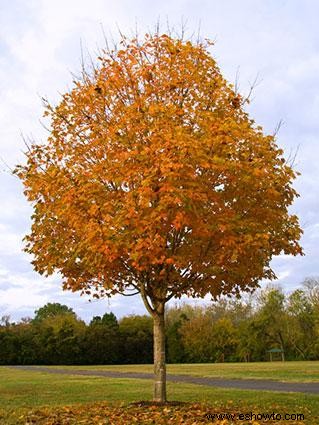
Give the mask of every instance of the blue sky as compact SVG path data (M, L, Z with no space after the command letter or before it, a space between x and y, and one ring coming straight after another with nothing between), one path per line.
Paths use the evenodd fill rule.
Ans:
M291 211L299 215L304 232L302 243L306 255L302 257L278 256L272 264L281 284L288 292L298 287L306 276L319 276L319 163L319 32L318 28L319 4L316 0L179 0L163 1L157 4L142 0L132 2L128 0L63 0L48 1L42 0L0 2L0 156L10 167L24 160L22 135L40 141L47 137L40 123L42 113L41 96L47 96L52 103L57 102L60 94L68 89L72 82L71 73L80 70L81 43L93 57L103 42L102 25L107 36L117 38L117 28L129 36L136 26L141 34L153 28L159 18L163 23L164 31L167 18L171 26L179 27L182 21L186 22L188 33L197 32L200 25L202 36L216 41L211 51L226 78L233 83L239 71L240 92L246 93L251 82L258 76L259 83L253 92L253 101L249 108L250 115L271 134L279 121L284 120L278 138L278 144L285 149L287 158L298 150L294 167L302 173L294 185L300 194ZM0 163L0 317L8 313L15 320L32 315L34 310L47 302L60 302L69 305L84 319L112 310L118 317L127 314L143 314L145 310L138 297L128 300L121 296L93 303L76 293L62 292L60 277L53 276L46 279L36 274L32 269L29 256L22 252L22 237L29 232L31 209L24 198L20 182L6 171L6 166Z

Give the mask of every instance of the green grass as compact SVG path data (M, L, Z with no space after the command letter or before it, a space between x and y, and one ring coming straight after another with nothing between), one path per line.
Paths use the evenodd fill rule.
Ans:
M40 372L26 371L0 367L0 406L5 422L1 422L1 413L0 409L0 424L10 425L15 423L14 420L27 409L43 406L59 406L100 401L106 401L113 404L128 403L141 400L150 400L152 396L152 381L132 379L112 379L96 377L51 374ZM305 414L306 418L312 418L319 413L319 395L257 391L225 389L219 389L189 384L173 383L168 383L168 399L192 402L202 402L221 409L226 406L232 406L241 412L257 412L274 411L280 413L289 413L296 412Z
M266 379L287 382L314 382L319 381L319 361L302 361L298 362L273 362L239 363L224 363L202 364L167 364L167 372L173 374L183 374L204 377L238 379ZM153 365L113 365L111 366L71 366L75 369L91 369L115 371L126 372L142 372L153 373ZM63 366L58 367L63 369Z

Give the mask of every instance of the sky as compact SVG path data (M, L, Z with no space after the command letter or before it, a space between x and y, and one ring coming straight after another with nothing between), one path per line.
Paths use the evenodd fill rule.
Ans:
M93 316L112 311L119 317L131 314L145 314L145 309L138 296L128 299L118 294L110 300L90 301L76 293L62 291L61 278L57 275L46 278L37 274L30 263L30 256L23 252L23 238L30 230L32 209L25 199L20 181L10 174L10 168L25 161L23 137L42 143L48 135L41 124L43 109L40 97L46 97L54 104L59 101L61 94L72 87L72 74L80 70L81 58L81 46L85 56L95 57L99 48L103 45L103 30L109 39L118 37L118 28L129 37L137 29L141 35L150 30L160 21L164 33L167 22L178 29L183 21L189 35L200 30L201 37L215 40L211 51L227 81L234 82L238 79L241 93L247 93L252 82L258 79L248 111L253 119L264 128L265 133L273 133L279 121L283 122L277 140L278 145L284 149L286 157L294 158L294 168L301 173L294 185L300 195L290 210L298 215L304 232L301 243L306 255L302 257L279 256L273 259L272 266L278 277L277 282L288 292L298 288L306 277L319 276L319 164L319 32L317 20L319 13L319 2L314 0L166 0L156 3L145 0L57 0L53 1L39 0L0 0L0 206L0 316L10 315L12 320L33 316L35 310L48 302L58 302L71 306L82 319L89 320Z

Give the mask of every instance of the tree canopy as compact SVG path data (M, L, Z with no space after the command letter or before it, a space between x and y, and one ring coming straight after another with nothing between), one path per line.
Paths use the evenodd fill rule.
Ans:
M59 303L51 303L49 302L42 307L36 310L35 312L35 316L33 320L36 322L38 322L51 317L55 317L59 315L71 315L75 316L75 314L73 310L67 306Z
M164 317L164 305L170 298L183 296L203 297L208 294L215 298L222 294L234 294L254 288L262 278L274 279L275 275L269 264L273 256L282 253L295 255L302 253L298 240L301 234L297 217L287 211L297 194L291 185L296 173L287 163L273 136L264 134L244 110L244 100L224 78L209 51L210 42L192 42L162 34L146 35L143 40L122 38L119 49L103 49L96 65L90 70L83 69L82 75L56 106L46 103L46 113L51 119L50 134L46 143L32 145L27 153L27 164L18 167L16 171L25 185L25 194L34 206L32 231L28 236L26 250L34 256L33 265L38 272L48 274L59 271L64 278L64 289L101 296L131 291L140 293L147 308L154 318Z

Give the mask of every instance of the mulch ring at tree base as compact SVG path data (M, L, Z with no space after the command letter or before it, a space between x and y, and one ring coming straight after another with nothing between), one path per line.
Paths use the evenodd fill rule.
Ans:
M196 404L177 402L171 402L161 405L151 402L142 401L127 405L111 406L105 402L101 403L75 405L62 407L53 407L33 409L29 411L25 410L25 414L17 415L15 423L18 425L77 425L81 424L104 425L130 425L134 424L143 425L149 424L164 425L182 424L187 425L207 424L212 423L216 425L245 425L288 424L292 425L311 424L317 423L309 421L310 418L308 414L308 421L296 421L248 420L214 419L206 415L218 414L222 413L227 414L239 415L240 412L235 410L235 408L218 408L202 404ZM0 424L12 423L12 417L6 419L0 412Z

